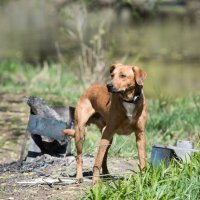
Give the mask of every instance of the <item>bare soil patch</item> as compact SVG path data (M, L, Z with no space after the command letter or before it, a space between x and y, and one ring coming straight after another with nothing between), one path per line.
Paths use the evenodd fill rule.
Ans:
M33 199L37 200L42 199L79 199L83 197L86 191L91 185L92 172L91 171L94 161L94 157L88 156L84 156L84 182L81 184L77 184L75 178L75 156L70 156L63 158L59 158L53 157L49 155L43 155L38 157L32 163L23 162L23 166L19 167L17 162L14 162L0 165L0 199L15 199L19 200L24 199ZM122 159L111 158L109 161L109 168L111 169L111 173L116 175L118 178L122 175L122 171L125 174L130 174L134 165L136 168L136 163L133 161ZM60 182L54 183L50 183L49 180L61 180Z

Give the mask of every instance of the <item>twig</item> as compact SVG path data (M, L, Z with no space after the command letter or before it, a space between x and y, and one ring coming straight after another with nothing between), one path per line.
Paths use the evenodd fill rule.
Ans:
M73 180L69 179L64 179L66 180L59 178L60 179L56 178L57 179L53 178L37 178L39 179L34 179L31 181L20 181L16 183L20 184L24 184L33 185L42 184L42 185L46 184L50 186L51 188L53 184L56 184L63 185L76 183L76 181L74 178Z
M23 142L21 151L19 160L17 164L19 165L17 166L21 166L23 161L23 158L25 150L28 137L29 134L28 131L26 131Z

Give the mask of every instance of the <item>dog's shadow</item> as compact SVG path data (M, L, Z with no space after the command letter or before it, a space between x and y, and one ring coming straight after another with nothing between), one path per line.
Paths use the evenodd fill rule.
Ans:
M118 180L122 180L127 179L125 177L113 175L100 175L100 177L101 179L106 181L107 180L111 180L115 181ZM93 175L93 172L91 171L87 171L83 172L83 177L85 178L92 179ZM69 177L74 178L76 177L76 174L72 174L74 175L70 175Z

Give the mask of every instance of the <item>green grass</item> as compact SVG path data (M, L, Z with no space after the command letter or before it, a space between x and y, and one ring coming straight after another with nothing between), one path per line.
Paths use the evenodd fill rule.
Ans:
M199 166L200 160L200 153L192 158L191 162L185 164L174 162L173 161L167 169L162 164L160 167L154 168L151 166L148 167L145 172L136 173L127 179L108 182L102 182L89 189L84 199L94 199L99 200L116 199L121 200L125 199L146 200L176 200L194 200L199 199L200 195L200 170Z
M61 65L57 64L51 64L50 66L46 64L43 68L39 67L34 67L28 64L23 64L15 62L2 62L0 65L0 92L6 92L23 93L27 96L32 95L36 95L41 97L47 100L47 95L49 101L54 104L62 105L69 104L75 104L79 96L82 89L80 80L77 79L71 71L70 68L65 69L65 67L61 67Z

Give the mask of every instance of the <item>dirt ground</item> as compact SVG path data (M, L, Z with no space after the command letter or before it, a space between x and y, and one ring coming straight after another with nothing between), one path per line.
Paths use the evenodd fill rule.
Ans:
M36 158L33 162L29 163L24 161L22 166L18 166L18 161L23 141L29 114L29 108L23 100L24 96L23 94L11 94L1 93L0 96L0 200L8 199L11 200L32 199L36 200L51 199L79 199L83 197L86 191L91 185L92 168L94 161L94 157L90 155L84 157L84 183L80 184L76 184L75 178L75 156L70 156L63 158L58 158L47 155L43 155ZM125 158L109 158L108 165L111 174L116 175L115 177L119 178L122 172L130 174L132 170L137 168L137 163L133 160L129 160Z
M24 199L33 199L37 200L42 199L79 199L83 197L86 191L91 185L91 178L92 174L91 170L94 162L94 157L84 157L84 182L81 184L77 184L75 178L75 157L71 156L64 158L58 158L52 157L48 155L44 155L40 157L37 157L33 163L23 163L22 167L18 167L16 162L5 164L0 164L0 199L15 199L19 200ZM109 168L111 169L111 173L118 175L113 178L120 178L119 174L123 171L130 173L133 168L134 162L123 159L118 159L110 158L109 161Z

